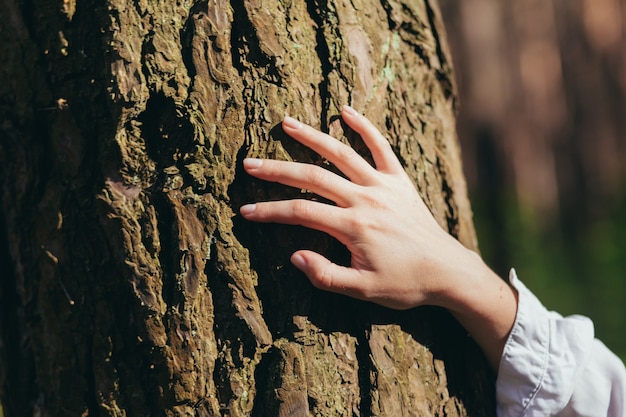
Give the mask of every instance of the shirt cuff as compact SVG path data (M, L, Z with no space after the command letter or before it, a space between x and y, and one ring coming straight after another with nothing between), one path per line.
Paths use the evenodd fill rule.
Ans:
M594 329L591 320L582 316L572 316L565 318L555 312L548 311L534 295L520 282L512 268L509 279L510 283L517 291L519 295L516 319L503 351L496 384L497 412L499 417L552 415L556 414L566 406L572 394L577 376L589 361L592 343L594 339Z

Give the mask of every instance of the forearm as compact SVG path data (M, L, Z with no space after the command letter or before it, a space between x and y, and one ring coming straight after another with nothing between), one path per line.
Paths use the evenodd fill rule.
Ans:
M448 281L453 284L447 288L442 304L449 310L480 346L493 370L497 373L504 347L515 321L517 310L517 293L511 286L492 271L477 254L468 250L467 258L462 265L446 266L450 274L456 275Z

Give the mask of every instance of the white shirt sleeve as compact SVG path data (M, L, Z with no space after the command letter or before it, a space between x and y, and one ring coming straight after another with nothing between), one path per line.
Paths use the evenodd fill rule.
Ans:
M513 269L510 275L510 282L519 295L517 316L511 333L506 343L500 364L496 386L497 412L498 417L572 416L595 416L626 417L626 370L622 361L594 336L594 327L590 319L582 316L563 317L555 312L548 311L534 295L518 280Z

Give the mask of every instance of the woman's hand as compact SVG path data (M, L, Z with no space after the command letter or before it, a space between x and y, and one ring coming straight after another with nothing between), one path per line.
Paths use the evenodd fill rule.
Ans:
M348 179L315 165L275 160L246 159L243 166L249 174L261 179L312 191L336 205L301 199L255 203L241 207L240 212L247 220L300 225L328 233L347 246L351 254L350 267L336 265L320 254L307 250L299 250L292 255L291 261L308 276L313 285L321 289L346 295L396 309L406 309L426 304L437 305L448 309L481 347L492 369L497 373L505 345L515 321L517 310L517 293L486 266L477 254L465 248L438 225L394 154L388 142L368 120L349 107L343 107L342 119L360 135L372 154L374 168L350 147L324 133L288 117L282 122L285 132L335 165ZM520 376L513 374L509 379L516 380Z
M327 135L288 117L282 122L285 132L327 159L346 175L346 179L320 167L308 164L273 160L246 159L243 166L249 174L258 178L308 190L334 202L336 206L308 200L294 200L263 202L242 206L240 212L247 220L301 225L328 233L347 246L351 254L351 267L336 265L320 254L307 250L299 250L292 255L291 261L304 272L316 287L396 309L406 309L427 304L446 307L481 346L493 369L497 370L503 348L516 316L517 300L515 291L488 268L477 254L465 248L437 224L394 154L388 142L366 118L347 106L342 111L342 119L360 135L372 154L376 168L370 165L350 147Z
M344 244L352 254L350 268L336 265L318 253L302 250L295 252L290 260L305 273L315 287L398 309L405 309L425 304L445 305L445 293L453 283L453 274L459 271L453 264L477 258L437 224L393 152L388 142L366 118L347 106L342 111L343 120L361 136L373 155L375 169L350 147L327 135L288 117L282 122L285 132L327 159L347 176L348 180L320 167L308 164L273 160L246 159L243 164L247 172L258 178L308 190L336 203L336 206L307 200L294 200L266 202L243 206L240 211L245 218L253 221L297 224L328 233Z

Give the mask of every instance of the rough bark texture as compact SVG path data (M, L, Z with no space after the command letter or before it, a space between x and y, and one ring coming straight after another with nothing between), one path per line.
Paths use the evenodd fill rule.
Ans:
M476 246L454 127L455 86L438 7L431 0L329 1L217 0L207 1L0 1L1 108L1 321L0 367L1 399L8 416L26 415L371 416L490 415L494 413L492 381L479 350L447 313L434 307L397 312L316 290L288 263L289 253L298 248L315 248L344 263L348 256L340 245L322 234L294 227L251 224L237 216L237 208L245 202L307 194L303 191L256 181L242 173L241 161L246 155L326 163L285 136L278 124L286 113L343 138L364 152L358 137L344 130L336 117L341 104L350 103L388 133L394 147L439 222L468 246Z

